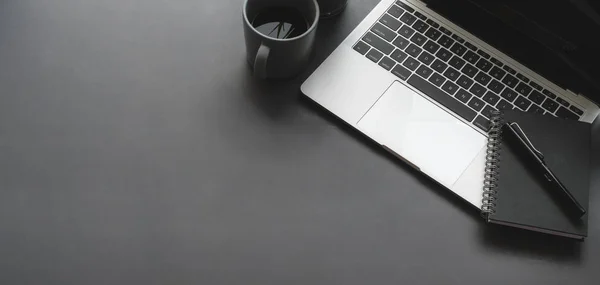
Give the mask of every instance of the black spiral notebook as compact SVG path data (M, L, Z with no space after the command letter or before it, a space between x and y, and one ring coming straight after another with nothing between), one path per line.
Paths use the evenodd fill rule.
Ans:
M567 213L554 196L548 191L547 186L537 172L533 171L524 159L519 149L504 140L501 127L505 123L517 123L535 147L543 153L546 164L585 209L589 210L590 161L591 153L591 124L549 116L510 110L505 110L493 116L488 142L485 182L482 213L488 222L583 240L587 236L588 222L588 213L580 218L575 218Z

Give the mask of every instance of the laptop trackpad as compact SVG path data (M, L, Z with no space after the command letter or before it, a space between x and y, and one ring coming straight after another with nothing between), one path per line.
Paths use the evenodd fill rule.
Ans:
M358 127L372 138L393 151L445 186L450 187L454 184L484 146L486 142L486 137L452 115L399 82L394 82L358 123Z

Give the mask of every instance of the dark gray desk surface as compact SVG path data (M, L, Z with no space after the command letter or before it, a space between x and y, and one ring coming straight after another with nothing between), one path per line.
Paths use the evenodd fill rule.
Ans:
M583 244L516 230L505 230L485 225L474 209L389 156L299 96L299 85L311 70L294 81L265 85L252 79L246 66L241 21L241 0L206 1L194 0L115 0L93 1L69 0L0 1L0 285L25 284L475 284L598 284L600 277L600 160L595 157L589 237ZM353 0L342 17L321 24L313 70L376 4L377 0Z

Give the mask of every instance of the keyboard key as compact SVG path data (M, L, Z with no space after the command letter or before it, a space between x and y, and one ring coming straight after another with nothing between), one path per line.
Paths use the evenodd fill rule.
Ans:
M412 25L416 20L416 17L411 14L407 13L404 13L400 18L400 20L408 25Z
M486 59L490 59L492 57L489 54L482 50L478 50L477 53L477 54Z
M511 75L506 75L502 81L505 84L512 88L514 88L518 83L518 79Z
M488 89L489 89L495 93L498 94L504 89L504 85L498 81L494 79L488 85Z
M426 33L425 31L425 36L426 36L431 39L435 41L438 40L441 35L441 32L438 30L432 27L433 28L429 28L429 31L428 29Z
M380 52L374 49L371 49L366 55L366 57L370 59L372 61L376 63L383 57L383 54Z
M486 105L481 112L482 114L483 115L488 118L491 118L492 114L498 111L498 110L489 105Z
M535 90L534 89L528 97L530 100L537 104L543 104L541 103L545 100L546 96L539 92Z
M559 97L555 99L557 100L556 101L562 105L566 107L569 107L570 105L567 101Z
M446 80L444 77L437 73L434 73L429 79L428 81L435 85L435 86L440 87Z
M416 32L413 29L406 25L403 25L398 32L400 35L408 39L409 38Z
M421 20L417 20L412 26L414 29L422 33L425 33L429 27L429 25L425 23L425 22Z
M527 96L532 90L532 88L524 83L522 81L516 88L515 90L519 93L525 96Z
M483 107L485 104L484 102L479 99L475 97L474 97L469 101L468 106L469 106L477 111L480 111Z
M461 74L460 75L459 71L451 67L450 67L444 72L444 76L453 81L454 81L459 78Z
M476 82L469 90L472 94L476 95L476 96L481 98L485 93L486 91L485 87L484 87Z
M490 126L490 121L481 116L478 116L473 123L476 126L482 130L486 132L489 130Z
M462 102L466 104L472 96L472 94L471 94L465 90L461 88L460 88L456 94L455 97L456 98Z
M442 89L452 95L454 95L457 91L459 87L455 84L450 81L446 81L446 82L442 87Z
M492 92L488 91L483 97L483 100L489 104L493 106L497 104L500 99L500 97Z
M422 46L427 40L427 38L421 34L417 33L413 35L410 40L414 43L419 46Z
M404 62L402 65L408 69L412 71L416 70L419 67L420 63L415 59L411 57L408 57Z
M409 12L409 13L413 13L415 10L411 7L404 3L400 1L396 1L396 5L400 6L401 7L405 10Z
M505 65L497 59L493 57L490 60L491 62L499 67L503 67Z
M418 18L424 21L428 20L427 19L427 17L418 11L415 11L413 14Z
M510 102L512 102L517 98L518 94L514 91L508 88L505 88L500 95L505 99Z
M454 112L459 116L469 122L473 120L476 116L476 112L470 109L462 103L456 99L450 96L427 81L418 76L414 75L406 82L422 92L427 95L432 99Z
M393 68L391 72L395 75L403 80L407 80L410 75L411 75L411 71L405 68L398 64Z
M431 66L433 69L440 73L443 73L447 67L448 65L438 59L436 59Z
M423 50L414 44L410 44L406 49L405 51L410 55L414 57L417 57L421 52Z
M430 19L429 19L425 22L427 23L432 26L432 27L437 29L438 28L441 26L436 22Z
M476 65L477 67L485 72L487 72L491 69L492 65L492 63L482 58L483 59L480 59Z
M445 35L442 35L438 41L438 43L446 48L451 48L455 41L453 40L449 37Z
M516 71L510 67L506 65L507 66L505 66L502 68L510 74L515 75L516 73Z
M497 79L498 80L502 80L505 74L506 76L506 71L505 71L500 68L496 66L494 66L490 71L490 75Z
M558 108L559 104L553 100L549 98L547 98L542 105L543 108L547 111L551 113L554 113Z
M396 37L396 33L388 28L379 23L376 23L371 29L372 32L377 35L383 38L387 41L390 42Z
M461 71L466 75L472 78L478 73L478 70L474 66L470 64L466 64Z
M529 83L530 79L529 79L520 73L517 73L516 77L525 82L525 83Z
M390 58L386 56L379 62L379 65L383 67L385 69L389 71L392 67L396 64L395 61Z
M424 49L433 54L437 52L440 47L439 45L431 40L430 40L426 42L423 47Z
M440 48L440 50L436 53L436 57L437 57L441 60L445 62L446 62L452 57L452 53L446 49L444 48Z
M371 48L367 44L361 41L360 41L356 43L356 45L352 48L361 54L363 55Z
M529 100L522 96L520 96L516 99L515 104L515 105L523 111L526 111L532 103Z
M468 49L459 43L455 43L450 50L454 53L459 56L462 56L467 50Z
M375 48L386 54L386 55L390 53L394 50L394 46L386 42L382 39L378 37L374 34L370 32L369 32L363 37L363 41L369 44Z
M538 84L532 81L530 82L530 86L531 86L536 90L541 91L543 90L542 86L541 86Z
M485 73L480 71L475 77L474 80L485 86L491 81L491 76L490 76Z
M499 110L509 110L513 108L512 104L511 104L507 101L503 99L500 99L500 100L496 106Z
M472 44L469 42L465 42L464 46L465 45L468 48L474 51L478 50L477 49L477 47L476 47Z
M391 5L393 6L388 10L388 13L396 18L400 17L404 11L404 10L399 7L395 5Z
M555 99L557 96L555 94L548 90L545 89L541 92L545 95L553 99Z
M534 104L532 104L528 110L527 111L527 112L539 114L543 114L545 111L541 108L538 106Z
M474 82L474 81L467 77L468 76L462 75L461 75L457 82L457 84L466 89L469 89Z
M452 36L452 40L453 39L460 43L464 43L465 41L464 39L459 36L455 34L453 34Z
M569 109L575 113L580 116L584 114L584 113L585 112L580 109L574 106L571 106Z
M396 37L396 39L391 43L400 49L403 50L409 45L409 40L402 37Z
M472 51L468 51L463 57L465 60L474 65L475 64L479 61L480 57L480 56L476 54L476 53Z
M384 14L380 20L379 21L389 28L394 31L396 31L401 27L402 23L394 18L388 14Z
M391 58L395 60L396 62L401 63L407 58L407 54L397 49L391 54Z
M422 65L416 70L416 74L418 74L426 79L433 73L433 70L428 67L424 65Z
M566 107L561 106L556 113L556 116L560 118L566 119L577 120L579 119L579 116L565 108Z
M452 35L452 32L446 28L444 27L440 27L440 29L439 27L440 31L447 35L450 35L448 36Z
M452 59L450 59L449 64L453 67L460 70L463 66L464 66L465 62L464 60L455 55L455 56L452 57Z
M418 60L427 65L431 64L435 58L434 57L434 56L429 53L425 51L421 53L421 54L418 58Z

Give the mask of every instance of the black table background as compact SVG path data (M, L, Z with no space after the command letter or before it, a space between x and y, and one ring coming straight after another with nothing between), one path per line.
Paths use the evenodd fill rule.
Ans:
M312 67L295 80L267 84L253 80L246 65L241 19L242 0L203 1L197 0L22 0L0 2L0 284L456 284L596 284L600 279L600 161L596 151L593 168L589 238L583 244L543 235L485 225L476 210L385 153L300 96L299 85L379 1L373 0L352 0L342 17L323 22L318 31L318 45ZM595 145L600 144L600 124L595 124Z

